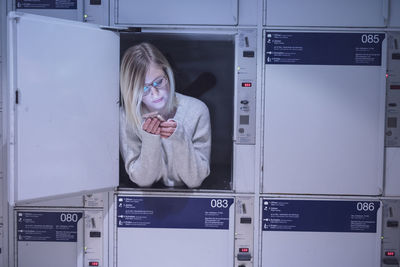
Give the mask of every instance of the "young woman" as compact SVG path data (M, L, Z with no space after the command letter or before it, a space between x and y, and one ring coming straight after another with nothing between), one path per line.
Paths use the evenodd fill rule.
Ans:
M161 180L164 185L169 187L185 185L190 188L199 187L210 172L211 131L209 113L207 106L201 100L175 93L174 78L169 63L159 50L149 43L142 43L129 48L125 53L121 63L120 82L123 105L120 116L120 148L126 170L131 180L139 186L148 187Z

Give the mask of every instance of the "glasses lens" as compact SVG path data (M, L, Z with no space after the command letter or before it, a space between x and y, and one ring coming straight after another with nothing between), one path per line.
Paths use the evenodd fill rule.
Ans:
M145 96L149 94L150 92L150 87L148 86L144 86L143 89L143 95Z
M159 89L165 86L165 80L163 77L153 82L153 86L157 88L158 89Z

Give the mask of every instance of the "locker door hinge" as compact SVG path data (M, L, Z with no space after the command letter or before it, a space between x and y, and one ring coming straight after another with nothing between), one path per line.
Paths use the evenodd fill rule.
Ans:
M15 103L18 104L19 104L19 90L16 90L15 93Z

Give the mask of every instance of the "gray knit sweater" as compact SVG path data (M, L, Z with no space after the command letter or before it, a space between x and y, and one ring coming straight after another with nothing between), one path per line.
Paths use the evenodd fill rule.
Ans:
M177 127L172 135L168 138L162 138L158 135L154 135L127 124L125 112L121 107L120 118L120 149L125 164L125 168L131 180L140 186L147 187L162 179L163 183L167 186L178 186L184 184L190 188L198 187L209 174L210 170L209 164L211 147L211 128L208 108L204 103L197 99L176 93L178 103L176 112L173 120L177 122Z

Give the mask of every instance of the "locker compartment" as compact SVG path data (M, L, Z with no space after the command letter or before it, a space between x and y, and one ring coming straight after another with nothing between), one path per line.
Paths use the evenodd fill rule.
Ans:
M115 5L114 24L155 24L159 25L163 24L194 25L236 25L238 22L238 0L224 0L218 1L208 0L204 1L184 0L178 0L168 1L168 4L160 0L153 0L149 1L137 0L133 1L129 0L118 0L113 4Z
M334 32L266 31L265 36L265 50L264 88L265 94L263 193L272 193L363 195L381 195L383 188L384 127L385 91L385 55L386 39L384 33L354 32Z
M97 262L98 265L92 265L93 266L103 266L103 210L97 210L55 209L32 208L30 209L21 209L15 210L15 236L14 240L15 244L15 267L32 266L41 266L45 267L56 266L90 266L88 262Z
M382 242L382 253L381 257L382 261L381 266L383 267L398 266L400 259L400 199L382 199L383 207Z
M282 1L276 0L264 0L264 24L267 26L296 26L335 27L385 27L389 16L389 1L383 0L354 0L348 1L344 0L334 1L325 0L321 1L317 0L301 0L303 1L289 0Z
M176 92L200 99L208 108L210 114L211 132L211 146L210 173L199 189L226 190L235 190L241 192L250 192L254 190L254 183L252 177L254 160L256 115L255 111L256 79L256 37L255 30L249 29L225 34L217 34L208 32L188 33L173 32L169 33L148 32L134 33L121 33L121 56L130 46L144 42L149 42L159 48L169 61L174 72ZM123 159L120 158L120 188L137 187L129 178L126 172ZM163 184L159 182L152 186L158 188L166 188ZM235 66L240 70L235 74ZM177 189L187 189L184 185ZM242 118L246 118L244 123Z
M261 266L288 267L286 266L333 267L341 266L346 267L362 266L369 267L379 266L380 259L382 210L380 201L373 199L329 199L325 198L317 199L291 198L273 198L261 198L260 209Z
M235 202L235 198L222 195L204 195L200 196L168 195L154 194L150 196L119 193L115 198L115 210L116 248L115 259L117 267L132 266L172 266L176 267L193 266L211 266L215 267L234 266L235 232L240 236L238 246L242 246L251 250L253 242L252 235L248 235L246 227L252 228L253 222L252 199L248 197ZM241 213L240 217L246 218L244 224L235 228L235 203L240 205ZM253 251L246 253L253 256ZM246 212L243 216L243 206ZM248 225L246 220L251 220Z
M234 150L232 139L232 135L234 124L233 120L234 98L232 91L235 86L234 68L235 64L235 37L230 34L219 35L204 33L194 34L141 32L143 33L120 33L121 57L129 47L144 42L148 42L156 46L167 58L174 72L176 92L199 99L207 106L210 115L211 133L211 142L210 173L200 188L204 189L232 190L232 161ZM124 161L121 156L120 161L120 188L139 187L131 181L126 171ZM152 186L158 188L166 188L161 181ZM185 185L177 187L179 189L187 189Z

